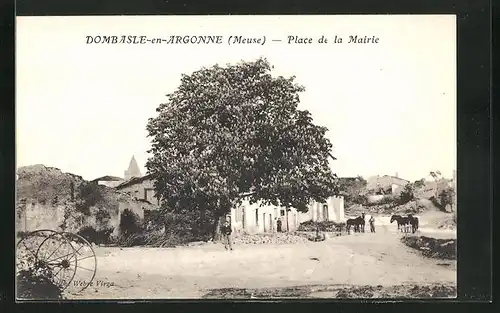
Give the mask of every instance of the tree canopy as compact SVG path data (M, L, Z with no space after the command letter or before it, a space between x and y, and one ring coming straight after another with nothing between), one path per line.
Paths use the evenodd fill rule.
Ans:
M312 200L322 201L337 192L337 178L329 166L332 145L325 135L328 129L313 124L311 114L307 111L297 109L300 94L305 88L295 83L295 78L274 77L270 74L272 67L265 58L251 62L242 62L232 65L203 68L188 75L182 75L180 86L173 92L167 95L168 100L157 108L157 116L149 119L147 129L152 145L146 166L148 171L155 179L156 195L166 207L173 211L189 208L197 208L219 216L228 212L231 206L246 198L252 203L260 201L264 204L296 208L307 212L307 205Z

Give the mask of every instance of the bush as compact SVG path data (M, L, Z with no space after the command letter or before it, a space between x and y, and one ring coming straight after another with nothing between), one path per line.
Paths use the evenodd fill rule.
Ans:
M78 194L78 199L79 199L76 203L76 209L85 214L90 216L90 208L94 206L103 201L103 196L101 192L100 186L94 183L85 181L79 185L77 190Z
M351 199L351 202L355 204L366 205L368 204L368 199L366 195L357 195ZM347 199L346 202L348 202Z
M19 271L16 276L17 292L17 297L24 299L34 299L32 300L44 299L59 300L63 298L61 288L52 282L50 278L52 274L51 272L31 269Z
M174 247L180 245L184 245L190 242L195 241L192 237L188 236L181 236L177 234L173 233L152 232L144 231L136 234L121 235L116 238L114 242L119 246L124 247L140 246L161 247Z
M86 226L76 233L86 239L88 241L95 244L109 244L112 242L111 237L111 235L114 230L112 227L99 230L96 230L94 227L90 226Z
M345 226L345 223L337 223L333 221L327 221L317 222L311 221L308 221L301 223L298 228L299 231L309 231L307 232L315 231L319 228L319 231L330 232L336 231L337 227L341 227Z
M405 204L415 199L415 195L414 194L415 190L414 186L410 183L407 183L401 192L398 199L399 204Z
M121 215L119 227L120 231L120 234L126 236L139 233L143 230L142 228L142 224L140 221L140 217L129 209L125 209L122 213Z
M447 205L454 205L455 190L451 187L448 187L440 192L438 195L438 202L441 208L445 209Z

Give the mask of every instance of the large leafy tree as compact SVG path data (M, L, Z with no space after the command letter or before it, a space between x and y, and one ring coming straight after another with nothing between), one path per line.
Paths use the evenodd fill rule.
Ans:
M314 125L309 112L297 109L300 93L305 89L294 82L295 78L274 77L270 74L272 68L266 59L259 59L253 62L242 62L232 65L203 68L189 75L182 75L181 83L177 90L167 96L169 100L157 108L157 116L149 120L147 129L152 142L151 155L146 165L148 171L155 179L156 194L169 212L199 211L202 217L215 223L217 218L229 212L230 208L246 198L252 203L259 201L264 204L296 208L307 212L307 204L312 200L322 201L337 192L337 179L328 166L332 144L325 136L327 128Z

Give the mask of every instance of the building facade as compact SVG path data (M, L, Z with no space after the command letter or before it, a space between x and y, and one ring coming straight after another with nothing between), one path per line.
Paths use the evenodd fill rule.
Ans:
M322 221L329 221L340 222L344 221L344 199L340 196L329 197L325 203L313 202L309 206L308 212L304 213L299 212L294 208L289 208L288 212L286 208L266 205L260 205L260 203L251 204L245 200L240 206L231 209L230 218L233 231L237 233L246 233L250 234L261 233L275 233L278 229L278 220L281 220L281 232L298 230L299 224L310 220L319 222Z
M159 206L160 202L155 196L154 186L154 182L149 175L141 177L135 177L116 186L115 189L121 192L129 195L134 198L138 200L143 200L155 205Z

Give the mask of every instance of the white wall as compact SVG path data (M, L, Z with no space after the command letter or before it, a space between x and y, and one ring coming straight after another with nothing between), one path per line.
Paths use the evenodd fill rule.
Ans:
M241 220L238 219L237 212L238 208L231 208L231 218L233 230L234 232L239 233L243 232L252 234L253 233L271 233L277 231L277 217L281 218L282 222L282 231L285 231L287 227L286 212L284 217L281 217L281 210L285 208L273 206L260 206L260 203L251 204L247 201L244 201L240 207L243 211L244 218ZM291 232L298 227L298 216L296 210L292 208L288 213L288 225ZM256 213L259 215L257 219Z
M307 213L300 213L298 218L299 224L306 221L310 220L315 221L323 221L327 220L330 221L341 222L345 220L344 213L344 201L343 197L338 196L334 196L327 199L325 203L314 202L309 205L309 209ZM323 208L324 204L328 205L328 212L326 217L324 213Z
M241 232L252 233L263 233L276 232L276 223L278 216L282 221L282 231L286 231L287 227L287 222L286 218L288 217L288 223L289 231L293 231L297 229L300 224L308 220L319 221L327 220L331 221L340 222L345 221L344 210L344 201L343 197L329 197L325 203L314 202L310 204L308 212L304 213L299 213L293 208L286 214L282 218L281 211L284 208L272 206L259 206L259 203L251 204L245 200L241 206L244 210L244 221L237 218L237 212L238 208L231 209L231 216L233 231L237 233ZM328 205L328 216L324 216L323 207L324 204ZM256 210L258 213L258 224L256 218ZM262 219L265 218L265 227Z

